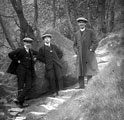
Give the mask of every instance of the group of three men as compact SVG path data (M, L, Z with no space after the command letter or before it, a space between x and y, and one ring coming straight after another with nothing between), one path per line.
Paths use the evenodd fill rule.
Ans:
M51 44L51 40L52 36L51 34L44 34L42 37L44 41L44 45L39 49L39 52L34 51L31 47L31 46L33 39L27 37L23 39L24 46L23 48L19 48L9 53L8 55L14 64L17 64L16 73L18 80L18 97L16 101L15 102L21 107L25 107L28 105L24 104L25 97L29 94L35 74L34 65L37 59L38 60L44 63L45 63L45 76L48 80L50 85L50 89L53 94L56 93L56 95L58 95L58 91L62 89L63 89L63 83L61 71L62 66L60 60L63 56L63 52L55 45ZM94 57L95 53L94 52L97 46L97 43L94 32L86 28L85 29L86 22L87 24L87 19L81 17L77 19L77 20L80 30L75 34L74 49L75 53L77 54L78 64L77 63L78 68L79 86L79 88L84 88L84 78L86 75L89 80L92 76L92 75L96 74L97 68L97 64L94 68L93 66L94 62L96 65L95 55ZM11 64L9 68L8 69L8 73L12 73L13 66Z

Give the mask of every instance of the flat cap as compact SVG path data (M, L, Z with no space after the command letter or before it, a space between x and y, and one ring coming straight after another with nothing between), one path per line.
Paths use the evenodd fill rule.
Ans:
M25 42L25 41L30 42L34 41L33 40L32 38L26 37L22 40Z
M79 17L78 19L77 17L77 22L81 22L80 21L87 23L89 21L87 19L83 17Z
M50 34L45 34L41 37L44 39L46 37L50 37L51 39L52 35Z

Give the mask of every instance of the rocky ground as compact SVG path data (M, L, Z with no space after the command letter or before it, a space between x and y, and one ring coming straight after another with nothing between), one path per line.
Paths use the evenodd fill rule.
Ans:
M124 68L123 55L124 55L121 49L122 49L120 46L118 50L114 48L115 44L119 43L107 42L108 43L107 45L105 41L114 38L112 35L111 37L104 39L100 44L97 50L96 49L97 62L98 60L99 71L98 75L94 76L92 80L87 84L85 89L76 89L77 86L78 88L78 84L72 86L67 88L66 89L59 92L59 96L53 97L50 95L44 95L39 98L26 101L26 102L30 104L30 106L26 108L22 109L18 108L12 101L8 103L7 99L1 99L0 104L1 102L2 109L0 109L0 113L1 119L12 120L25 120L23 119L30 120L123 120L124 116L124 112L123 89L124 91L123 82L123 77L124 77L122 72ZM1 75L4 73L0 73ZM100 45L103 44L102 46ZM114 50L115 52L112 51ZM7 116L6 118L4 117Z
M37 120L41 119L42 120L42 119L44 120L44 119L47 115L49 113L53 111L58 111L56 110L60 108L58 107L65 103L67 103L68 100L69 102L72 98L73 97L77 94L82 93L86 90L78 89L74 89L79 86L78 85L78 84L75 85L70 87L65 90L59 92L59 96L54 97L47 95L43 96L43 97L27 101L30 105L30 107L22 109L20 109L12 102L10 109L8 109L13 119L18 120L20 119L21 120L25 119L30 120ZM111 55L107 52L105 48L103 49L101 48L96 51L96 52L99 68L100 72L103 68L104 70L104 67L108 65L112 57L112 55ZM63 120L65 119L64 117Z

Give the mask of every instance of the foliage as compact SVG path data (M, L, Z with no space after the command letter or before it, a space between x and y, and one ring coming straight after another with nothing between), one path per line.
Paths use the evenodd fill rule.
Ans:
M83 16L88 19L90 28L95 29L97 33L100 37L105 36L114 31L120 31L124 26L124 0L56 0L55 5L55 14L53 11L53 0L37 0L38 8L38 23L37 28L40 29L41 36L48 28L53 28L53 22L55 22L55 29L57 30L67 38L72 39L72 33L77 31L78 29L76 21L77 17ZM123 85L123 73L118 75L118 71L120 71L119 67L115 64L116 62L115 60L113 65L112 63L104 74L100 76L90 84L85 95L89 95L85 100L81 94L79 99L75 102L74 100L68 102L65 106L65 110L64 108L60 108L61 113L65 115L71 117L67 119L73 120L75 117L75 120L81 119L82 115L86 120L92 119L90 120L108 119L113 120L114 118L122 120L121 117L124 117L123 114L123 95L124 88ZM17 48L20 44L20 40L21 26L18 16L15 11L11 4L10 0L0 0L0 17L4 20L4 25L10 38L7 37L4 30L3 31L2 24L0 27L0 52L4 52L0 54L0 73L1 71L0 78L0 87L2 92L0 97L5 97L9 95L15 95L16 87L16 77L8 74L2 76L3 72L4 74L10 62L6 56L11 49L4 49L10 46L7 41L8 38ZM34 0L21 0L22 4L23 11L26 22L33 28L34 18L35 18L34 13ZM57 38L56 43L60 43L61 47L63 45L71 49L68 49L68 53L72 56L69 52L72 50L72 43L67 43L71 46L66 46L67 42L61 43ZM112 42L111 40L110 47L114 43L118 44L117 40L121 40L122 44L124 40L122 36L122 38L115 38ZM66 81L66 85L70 84L70 82L68 83L67 79L71 79L71 82L75 83L75 79L67 76L65 79ZM113 46L112 50L116 50L117 46ZM115 52L119 53L123 53L121 50ZM38 42L39 43L41 42L39 37ZM102 78L101 76L106 76L106 78ZM122 72L124 65L122 64ZM77 116L74 116L76 112L77 112ZM33 32L35 36L34 28ZM108 41L111 39L105 39ZM116 71L113 73L113 69ZM109 75L111 75L111 80L109 76ZM81 107L77 106L81 104ZM55 20L54 15L56 15ZM71 57L69 59L71 62ZM119 78L120 75L122 79ZM119 116L121 118L116 118ZM4 106L0 104L1 106L4 107ZM68 54L66 57L68 58ZM0 20L1 25L2 23ZM65 65L67 68L66 64ZM40 74L42 73L37 73ZM68 110L67 108L68 105Z
M89 25L97 31L99 35L103 34L104 33L105 34L117 28L117 24L121 22L122 24L124 19L123 15L124 11L122 5L123 7L123 0L115 1L117 0L109 0L111 1L106 0L102 1L103 0L70 0L72 1L66 0L67 2L65 3L63 0L56 0L55 4L56 8L56 13L55 28L60 31L64 35L68 38L71 39L70 25L68 24L66 16L65 5L66 3L67 5L68 7L68 11L71 23L73 27L73 29L75 32L78 28L76 22L76 18L80 16L83 16L89 19ZM46 1L44 0L37 0L38 4L38 27L40 30L42 35L43 33L43 32L49 28L53 27L52 26L54 14L53 12L53 8L52 3L53 5L53 0ZM5 0L5 1L2 0L0 6L0 13L5 20L11 25L10 28L15 34L11 35L13 36L13 39L17 39L19 41L20 38L19 37L20 32L19 31L20 27L18 18L9 0ZM22 4L24 15L29 25L33 26L32 25L34 21L34 1L32 0L23 0L22 3ZM114 19L112 19L112 18L114 14ZM2 31L1 35L4 34ZM3 36L0 37L3 39ZM4 40L5 42L5 38L4 36ZM119 26L118 29L120 28ZM113 14L112 12L113 10Z
M80 90L75 94L74 94L72 98L67 101L67 102L60 106L59 107L56 111L52 111L48 113L47 118L49 120L64 120L62 119L69 120L116 120L123 120L124 116L124 77L123 73L124 69L124 46L122 46L118 48L119 45L115 43L116 44L112 46L108 46L109 53L113 55L113 57L109 62L109 64L90 81L85 90ZM105 44L101 47L104 49L106 45L109 45L110 42L112 42L117 39L120 39L120 33L115 35L117 36L115 38L114 34L106 38L107 39L106 44ZM110 51L110 47L114 48L113 49L113 51ZM116 45L116 51L114 50L115 48ZM106 56L105 54L104 58Z

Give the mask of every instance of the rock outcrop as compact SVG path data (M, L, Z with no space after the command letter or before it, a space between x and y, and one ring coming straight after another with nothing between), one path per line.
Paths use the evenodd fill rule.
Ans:
M64 55L62 59L61 60L62 66L63 66L62 70L64 85L64 87L67 87L76 83L77 82L76 75L76 57L74 56L75 54L73 50L73 42L70 40L66 38L58 32L56 30L50 29L45 32L48 33L52 34L52 42L58 46L63 52ZM28 96L31 97L31 98L34 97L41 95L41 94L46 92L50 89L48 89L49 84L48 86L48 82L45 78L44 80L44 64L39 62L39 63L36 64L36 75L37 77L34 83L34 88L33 86L32 91L30 95Z

